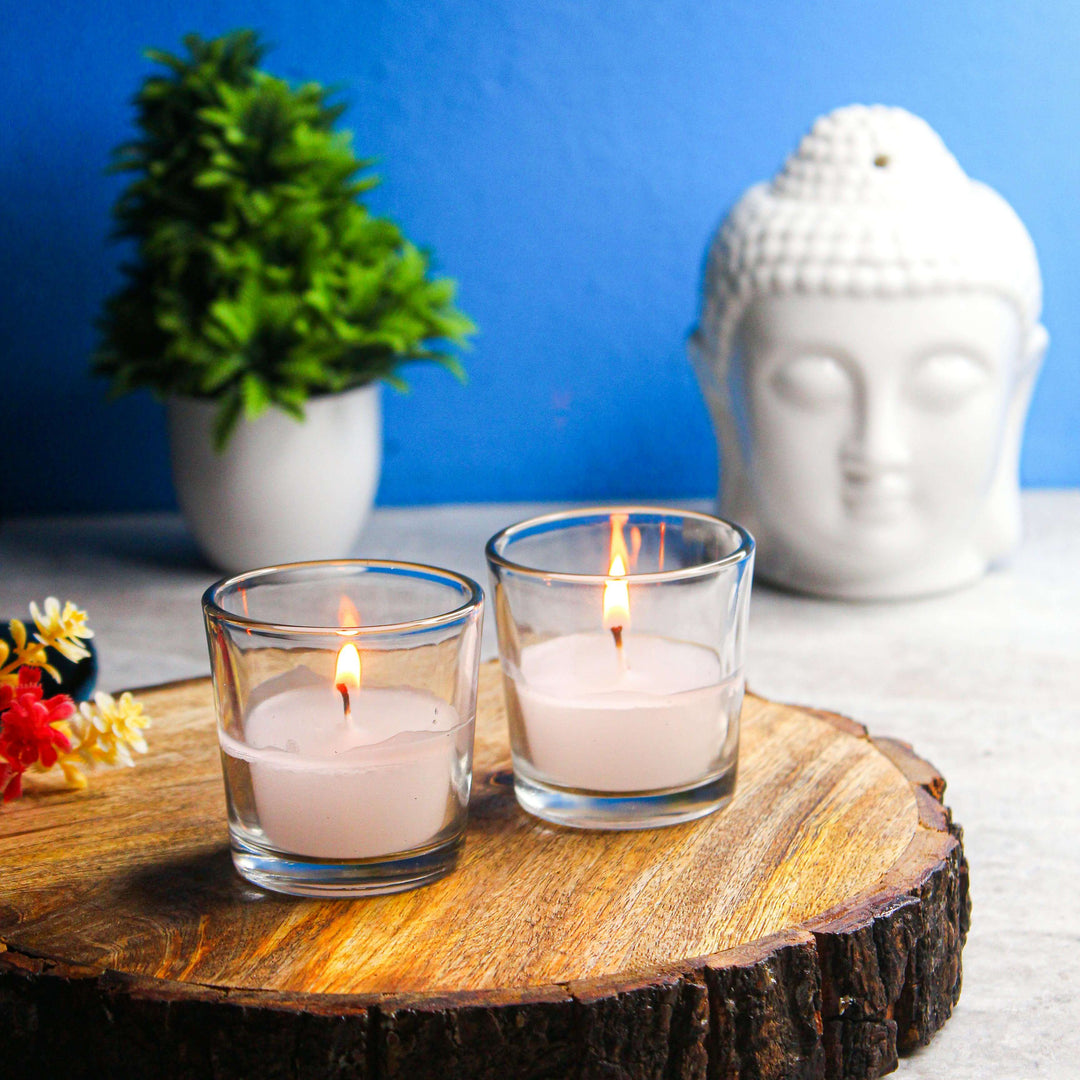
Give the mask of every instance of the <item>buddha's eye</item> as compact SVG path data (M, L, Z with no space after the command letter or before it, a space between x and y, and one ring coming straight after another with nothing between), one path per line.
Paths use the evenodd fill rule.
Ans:
M933 411L947 411L957 407L983 389L990 382L990 372L986 365L972 357L961 353L943 353L927 357L919 363L911 374L905 388L906 395L914 404Z
M852 401L855 389L851 375L836 359L825 355L804 355L786 363L777 370L771 380L772 387L779 396L790 403L806 409L822 410Z

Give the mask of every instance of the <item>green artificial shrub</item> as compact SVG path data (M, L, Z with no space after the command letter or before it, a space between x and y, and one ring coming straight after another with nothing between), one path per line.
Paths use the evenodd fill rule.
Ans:
M189 57L148 50L147 56L169 70L146 78L135 100L141 137L116 149L113 170L135 175L116 203L117 235L135 242L135 259L124 266L125 284L106 304L94 370L108 377L116 394L146 386L160 396L182 395L218 401L214 441L220 450L242 416L253 419L274 405L301 419L309 396L336 392L382 379L404 389L396 369L405 361L432 359L462 378L463 370L449 347L463 345L475 326L454 305L454 282L430 276L428 256L407 240L392 221L372 216L358 199L379 181L357 175L372 164L355 158L349 132L333 130L344 106L328 104L328 91L314 82L294 88L257 67L264 53L255 33L244 29L207 42L195 34L184 38Z

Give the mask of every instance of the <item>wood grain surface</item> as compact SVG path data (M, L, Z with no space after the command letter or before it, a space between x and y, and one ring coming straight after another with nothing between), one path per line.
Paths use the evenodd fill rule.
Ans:
M549 826L523 813L513 801L499 671L490 663L482 670L470 826L457 872L423 890L360 901L303 900L266 893L245 883L231 868L210 686L202 680L147 690L140 695L155 719L150 753L135 769L98 774L88 792L68 792L42 777L0 819L0 1018L13 1033L12 1076L39 1074L44 1060L72 1075L248 1076L465 1077L877 1076L894 1065L897 1049L924 1042L945 1020L959 992L960 953L967 924L966 863L941 799L942 779L901 744L870 740L859 725L825 713L746 698L736 795L726 811L680 827L629 833L578 832ZM136 1036L136 1026L168 1019L162 1040ZM64 1034L49 1033L54 1012Z

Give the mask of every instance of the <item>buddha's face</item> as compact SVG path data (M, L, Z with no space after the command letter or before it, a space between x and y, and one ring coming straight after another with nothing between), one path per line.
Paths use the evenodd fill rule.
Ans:
M1011 305L990 294L961 293L893 298L765 296L752 301L741 323L738 354L732 372L762 549L770 548L779 578L829 590L838 578L869 581L925 560L961 558L975 528L998 462L1013 384L1023 348L1020 320Z

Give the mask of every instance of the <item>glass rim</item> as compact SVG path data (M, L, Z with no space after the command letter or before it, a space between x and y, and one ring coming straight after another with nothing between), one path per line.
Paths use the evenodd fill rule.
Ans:
M495 549L498 544L511 542L517 534L541 525L568 525L576 519L610 516L616 513L632 515L639 514L671 518L691 519L728 528L736 534L740 542L735 550L719 559L675 569L638 573L629 572L618 580L646 584L685 580L706 576L746 561L754 554L755 542L749 531L732 521L704 512L649 505L633 505L627 504L570 509L536 516L507 526L493 535L485 546L485 554L489 565L518 574L559 582L589 585L604 585L612 580L611 575L548 570L517 563Z
M461 621L481 606L484 597L481 586L466 575L440 567L397 560L367 559L332 559L284 563L258 568L220 579L205 590L202 597L203 616L215 621L268 634L289 635L368 637L387 636L450 626ZM466 592L465 601L447 611L417 619L355 627L302 625L268 621L226 611L218 600L226 589L240 586L279 572L334 568L357 568L379 572L403 572L410 576L441 580L443 584L452 583Z

